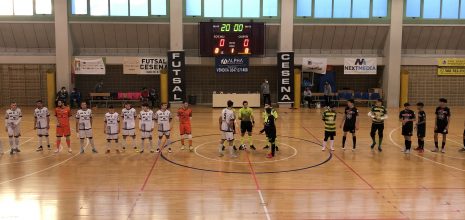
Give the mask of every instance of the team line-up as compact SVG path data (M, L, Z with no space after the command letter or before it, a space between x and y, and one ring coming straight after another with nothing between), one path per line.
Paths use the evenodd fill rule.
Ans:
M104 131L107 140L106 153L111 153L111 143L115 142L117 154L122 146L123 152L127 146L126 140L129 136L132 140L132 148L139 153L143 153L145 148L145 141L148 140L149 149L152 153L159 152L164 148L168 148L168 152L172 153L170 134L173 117L166 103L161 104L161 108L154 113L147 103L142 104L142 109L137 116L136 110L129 103L125 103L120 116L111 105L104 117ZM248 145L251 150L256 150L253 144L252 133L255 122L252 108L248 107L248 101L243 101L243 106L237 114L233 108L234 102L228 101L227 108L223 109L218 119L221 138L218 147L219 157L224 156L225 142L228 143L231 158L237 157L237 149L234 143L234 135L236 131L236 117L240 122L240 129L241 137L239 150L246 150L247 146L244 142L245 134L248 134ZM426 135L426 114L423 110L423 103L418 103L418 121L414 111L410 109L410 103L404 103L404 109L399 114L399 119L402 123L402 134L405 139L405 147L402 152L409 154L411 150L414 127L416 128L418 140L418 146L415 150L424 152L424 139ZM435 112L436 117L434 129L435 148L431 151L445 153L446 136L449 128L451 113L446 99L441 98ZM80 153L84 153L84 141L88 139L94 153L98 153L93 140L93 117L92 110L88 108L86 102L82 102L75 116L76 120L75 126L80 142ZM71 110L60 99L55 110L57 139L55 153L59 153L62 149L60 139L65 138L69 153L72 153L70 141L71 130L70 117L72 117ZM14 101L5 114L5 129L8 134L11 155L21 152L19 148L20 126L23 114ZM386 108L382 104L384 100L379 99L367 115L372 119L372 123L370 135L372 139L371 150L378 144L378 151L382 153L382 146L384 126L384 122L388 117ZM263 113L264 126L260 133L265 133L268 144L263 148L271 150L265 156L269 158L274 157L279 148L276 144L277 133L275 123L278 117L277 111L267 104ZM51 148L49 140L50 118L50 112L39 99L34 113L34 128L37 132L39 143L38 151L43 151L42 143L44 138L49 151ZM342 147L345 151L345 146L347 133L351 133L353 142L352 150L356 150L356 132L359 128L359 113L352 100L348 100L340 126L343 130ZM192 115L192 110L187 102L183 102L182 107L178 109L177 114L181 138L181 150L188 149L193 152L191 123ZM334 151L334 138L336 134L336 118L337 114L335 106L328 106L322 114L325 132L322 150L326 150L329 138L329 150ZM138 127L141 137L140 149L136 145L136 119L139 119ZM156 127L158 134L158 142L156 150L153 144L152 133ZM438 133L443 135L441 150L439 150ZM124 141L120 146L118 141L121 132ZM465 152L465 129L464 132L464 147L458 151ZM3 154L2 144L0 141L0 154ZM376 133L378 133L378 143L376 139ZM188 146L184 145L187 138Z

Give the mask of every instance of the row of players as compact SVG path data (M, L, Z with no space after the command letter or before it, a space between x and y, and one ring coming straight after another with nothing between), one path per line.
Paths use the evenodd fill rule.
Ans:
M414 111L410 109L411 105L408 103L404 103L404 109L399 114L399 119L402 124L402 134L405 140L405 148L401 151L407 154L411 151L412 142L411 138L413 135L414 128L416 128L418 140L418 147L414 149L420 152L424 152L424 147L425 143L424 139L426 135L426 115L423 103L417 103L418 115L418 121ZM436 118L434 128L434 137L435 147L432 152L440 152L445 153L445 146L451 118L451 112L447 105L447 99L441 98L438 106L435 111ZM384 126L384 122L388 117L386 108L382 105L383 99L378 99L367 115L372 119L372 123L370 135L372 139L371 149L373 150L376 145L376 131L378 134L378 151L382 153L382 146ZM359 128L358 115L358 111L354 104L354 100L348 100L348 105L345 109L345 115L340 126L343 130L344 134L342 140L342 149L345 149L345 145L347 133L351 133L353 140L353 150L356 150L356 132ZM336 109L331 106L323 112L323 120L325 124L325 136L322 150L325 151L328 140L330 141L330 149L334 151L334 136L336 136ZM441 150L439 148L438 136L440 133L443 136ZM463 136L464 140L464 147L458 151L465 152L465 129Z
M160 152L162 146L167 147L170 154L171 152L171 146L170 136L172 116L171 112L167 108L167 104L162 104L161 109L155 112L149 109L148 104L144 103L141 110L137 116L135 109L127 102L121 112L121 117L111 105L104 117L104 131L107 141L107 148L106 152L110 154L111 142L118 144L118 136L122 132L123 140L122 147L125 151L127 144L126 140L128 136L133 139L132 144L137 153L144 153L145 140L148 140L151 152ZM93 119L92 110L88 108L86 103L82 102L81 107L76 114L76 128L77 134L80 140L80 153L84 153L84 145L85 139L88 139L92 148L92 152L97 153L93 139L93 130L92 132ZM19 153L20 124L22 119L22 113L15 103L11 103L10 108L6 111L5 120L5 128L9 136L10 150L10 154ZM64 105L63 101L58 101L58 106L55 110L56 124L57 147L55 153L61 152L61 138L65 137L68 148L68 152L72 153L70 145L70 139L71 131L69 119L72 115L70 109ZM43 151L42 143L44 138L49 151L51 148L49 140L50 118L50 113L48 109L44 107L42 101L37 101L37 107L34 111L34 128L37 132L39 143L38 151ZM236 112L232 109L233 103L228 101L228 107L223 110L220 119L220 129L222 133L220 156L224 150L223 142L227 141L233 144L234 140ZM185 143L185 139L188 139L188 150L193 151L191 125L192 111L189 107L188 103L184 102L182 107L177 112L177 116L180 122L181 150L186 149ZM243 107L239 112L239 120L241 120L241 132L242 136L240 149L245 149L244 138L246 131L249 136L249 144L250 148L255 150L251 137L254 124L253 111L248 105L247 101L243 101ZM267 132L268 137L276 137L274 118L277 118L277 113L273 110L273 119L268 120L265 116L265 127L262 132ZM136 147L135 136L136 138L136 118L139 118L139 128L141 135L141 145L140 149ZM155 124L157 124L158 136L158 146L155 151L152 141L152 133L155 128ZM272 142L272 152L269 156L274 155L274 138ZM0 142L0 152L3 153L3 150ZM235 146L232 146L233 151L237 150ZM270 131L270 127L274 128L274 132ZM119 153L119 147L115 150ZM122 120L122 126L119 125ZM163 145L163 137L165 137Z

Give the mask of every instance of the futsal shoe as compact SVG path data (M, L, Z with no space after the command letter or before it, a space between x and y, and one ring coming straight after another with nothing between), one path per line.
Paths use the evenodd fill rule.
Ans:
M51 146L50 145L47 146L49 151L50 149L51 151Z
M84 148L81 148L80 150L80 154L84 154Z
M237 151L237 149L235 145L233 147L234 151Z
M192 152L194 150L193 146L189 146L189 150Z
M223 151L222 153L221 151L218 156L219 157L223 157L224 155Z
M322 147L322 151L325 151L326 149L326 147Z
M250 149L255 150L257 149L253 146L255 145L250 145Z
M269 146L267 145L262 149L269 149Z
M181 146L181 150L185 150L185 146L183 146L185 145Z
M419 153L423 153L424 152L424 148L423 150L422 148L418 150Z
M225 150L225 146L223 144L222 149L223 152Z
M41 146L39 146L36 150L37 152L42 151L43 151L43 147Z
M123 150L125 150L127 148L123 146L122 149Z
M144 153L144 150L142 150L138 152L141 154Z
M460 152L465 152L465 147L458 150Z
M371 146L370 145L371 150L374 150L374 148L376 144L376 142L373 142Z
M60 152L62 148L60 147L59 147L53 152L55 153L59 153Z
M405 149L404 154L410 154L410 150L406 150Z
M440 149L436 148L432 150L430 151L432 152L439 152L439 150Z
M120 151L119 149L118 149L116 149L116 153L118 153L119 155Z
M98 153L98 152L94 147L92 150L93 153Z
M246 150L246 146L243 144L239 146L239 150Z
M15 152L12 148L10 151L10 155L13 155Z
M235 154L230 155L231 158L235 158L239 157Z
M356 150L355 146L353 149L352 147L352 151L356 151Z
M19 148L15 148L14 150L18 153L21 152Z
M335 151L335 149L333 148L331 148L331 151Z
M110 153L110 149L107 149L106 152L106 154L109 154Z
M279 151L279 147L276 145L275 147L276 151Z
M266 156L266 158L273 158L272 154L270 153L269 152Z
M417 151L422 150L420 149L422 148L418 147L413 150Z
M443 149L442 147L441 152L441 153L445 153L446 152L444 147Z
M347 149L343 146L342 149L344 151Z
M170 148L168 148L168 152L171 153L172 153L172 149Z
M160 148L157 148L156 151L158 154L160 152Z
M381 146L378 146L378 151L381 152L382 152L382 150Z

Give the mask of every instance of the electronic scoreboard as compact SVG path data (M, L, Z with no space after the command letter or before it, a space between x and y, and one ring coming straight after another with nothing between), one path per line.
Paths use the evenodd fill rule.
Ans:
M200 56L206 57L210 57L222 55L245 55L258 56L264 54L265 30L265 26L264 23L238 22L199 22L199 39L200 41L199 46Z

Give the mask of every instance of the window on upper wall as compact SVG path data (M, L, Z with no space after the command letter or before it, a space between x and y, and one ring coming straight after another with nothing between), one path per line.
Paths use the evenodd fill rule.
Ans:
M0 16L24 16L45 15L52 15L52 0L0 0Z
M73 15L108 16L136 16L140 17L155 16L167 16L168 13L167 8L168 0L70 0L71 14Z
M405 16L409 18L413 18L434 19L438 20L443 19L465 19L465 0L406 0L406 5Z
M351 18L360 19L379 18L383 18L388 17L389 1L387 0L295 0L295 4L296 8L295 13L296 17L308 17L320 19L331 18L342 19Z
M185 16L192 17L222 18L260 18L277 17L279 14L279 2L281 1L275 0L184 0L185 4Z

